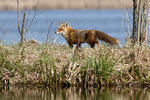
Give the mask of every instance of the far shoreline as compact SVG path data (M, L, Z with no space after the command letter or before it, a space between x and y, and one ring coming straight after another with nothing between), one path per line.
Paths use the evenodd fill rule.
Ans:
M64 1L58 0L53 0L55 1L47 0L20 0L20 9L23 10L29 10L33 9L44 10L42 9L47 10L51 10L58 9L56 10L63 9L123 9L132 8L133 5L131 0L121 1L123 0L104 0L106 1L102 0L77 0L79 1L73 0L62 0ZM6 1L0 0L0 10L17 10L17 4L16 0L4 0Z
M125 10L121 8L99 8L97 9L91 8L87 9L20 9L20 11L26 11L24 10L30 11L34 11L35 10L39 11L42 10L40 11L45 10ZM17 11L17 9L0 9L0 11ZM125 8L128 9L133 9L131 8Z

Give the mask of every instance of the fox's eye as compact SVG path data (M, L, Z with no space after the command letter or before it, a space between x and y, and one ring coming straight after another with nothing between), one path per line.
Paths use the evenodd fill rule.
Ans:
M57 29L61 31L63 29L59 28Z

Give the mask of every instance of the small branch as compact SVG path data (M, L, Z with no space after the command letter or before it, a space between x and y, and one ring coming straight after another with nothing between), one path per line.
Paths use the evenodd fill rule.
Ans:
M25 11L23 15L22 28L21 33L25 32L24 31L24 28L26 16L26 15Z
M25 11L23 15L22 27L20 35L21 37L21 46L23 44L24 40L24 28L26 16L26 15Z
M143 11L141 12L143 12L141 16L142 16L141 22L141 26L140 37L140 41L141 43L145 41L146 38L146 34L144 28L145 30L147 22L145 22L146 17L144 16L146 16L146 12L147 0L144 0L143 3Z
M135 36L137 32L136 30L137 26L136 27L137 23L136 19L137 13L137 1L135 0L133 0L133 32L131 37L135 43Z
M46 40L46 44L47 43L49 42L49 38L51 41L52 37L52 33L51 35L50 33L53 23L50 23L48 29Z
M34 11L35 12L33 18L32 17L31 22L26 30L26 32L28 32L30 28L34 21L37 14L37 10L39 9L37 9L39 4L39 0L38 0L36 6L37 4L37 6Z
M18 28L19 34L21 34L20 27L20 1L18 0L17 1L18 13Z
M141 14L142 4L142 0L139 0L138 15L138 19L137 32L137 42L139 46L140 40L140 30L141 18Z

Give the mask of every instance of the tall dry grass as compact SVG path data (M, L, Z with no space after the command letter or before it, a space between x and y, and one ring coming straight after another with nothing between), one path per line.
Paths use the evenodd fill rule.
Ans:
M106 9L111 9L111 8L115 9L119 8L123 9L125 7L130 8L128 7L132 7L132 0L124 0L126 1L122 0L39 0L39 2L38 8L41 9L97 9L101 8ZM12 10L12 9L16 10L17 9L17 5L16 0L0 0L0 9L8 9ZM36 3L38 0L20 0L21 4L20 2L20 8L23 9L33 9L37 7L37 3Z
M149 47L144 47L146 46L140 47L136 46L132 47L128 46L120 47L115 47L111 46L103 45L99 48L91 49L93 48L81 48L80 52L74 54L74 50L65 45L47 45L49 44L43 45L35 43L32 43L28 41L21 47L17 45L11 46L0 46L0 79L1 79L0 83L6 85L27 84L47 86L82 86L87 88L91 87L110 86L114 85L129 86L127 87L134 86L149 86L150 78L150 51Z

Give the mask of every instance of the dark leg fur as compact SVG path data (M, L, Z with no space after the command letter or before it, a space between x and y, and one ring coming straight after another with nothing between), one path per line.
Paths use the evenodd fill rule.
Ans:
M93 49L95 47L95 43L91 43L90 45Z
M76 49L78 50L81 46L81 44L77 44Z
M73 44L72 43L68 43L71 49L72 47L73 49Z
M77 44L77 47L81 47L81 44Z

